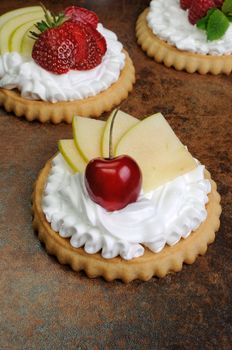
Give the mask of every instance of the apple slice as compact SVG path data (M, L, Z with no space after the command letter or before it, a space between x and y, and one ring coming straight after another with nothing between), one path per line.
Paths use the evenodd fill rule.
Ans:
M33 47L35 42L35 40L31 38L30 33L31 32L40 33L38 29L37 29L35 25L32 25L26 32L23 37L21 43L20 52L25 56L31 56Z
M130 129L122 138L119 142L116 148L116 155L127 154L136 160L140 167L143 177L143 188L146 193L169 181L192 170L196 167L196 162L188 151L175 134L161 113L159 113L146 118L142 121Z
M139 122L139 120L124 112L120 110L118 110L116 118L114 124L113 134L112 141L112 146L113 154L115 154L115 147L118 143L121 138L125 133L129 129L135 125ZM101 142L102 154L105 158L109 157L109 139L111 122L115 111L113 111L110 116L106 122Z
M75 144L84 160L88 162L92 159L101 156L101 141L103 130L105 126L105 122L104 121L87 118L80 117L76 115L73 119L73 133Z
M17 16L10 19L6 22L4 24L1 28L0 33L0 48L1 54L5 53L10 51L10 41L11 37L17 28L26 23L27 22L38 19L38 18L43 17L43 11L41 7L39 7L39 9L34 10L31 12L25 13Z
M84 172L87 164L86 163L80 154L78 150L75 145L74 140L61 140L58 142L58 146L59 150L68 164L74 172Z
M16 29L12 35L10 39L9 46L10 51L15 51L21 53L22 49L21 50L23 39L26 33L31 34L29 33L35 23L41 21L44 17L42 16L38 17L34 20L27 22ZM28 56L31 55L33 45L32 45L31 49L29 52L25 52ZM28 37L32 42L32 44L34 44L35 40L31 39Z
M41 10L41 6L29 6L31 7L18 8L20 9L13 10L6 13L0 16L0 30L3 25L11 19L15 17L19 16L23 14L30 13L35 11L39 11Z

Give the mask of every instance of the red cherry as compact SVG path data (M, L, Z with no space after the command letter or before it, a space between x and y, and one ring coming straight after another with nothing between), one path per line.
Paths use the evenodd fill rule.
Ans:
M119 210L131 203L136 201L141 190L142 182L142 175L139 167L135 161L130 157L126 155L121 155L121 156L106 159L102 158L95 158L88 163L85 173L85 185L91 199L109 211Z

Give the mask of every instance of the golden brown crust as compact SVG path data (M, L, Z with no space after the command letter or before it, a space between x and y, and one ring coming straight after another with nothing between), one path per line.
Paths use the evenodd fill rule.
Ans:
M175 47L170 45L166 42L158 38L147 25L146 17L150 8L146 8L139 17L136 24L136 34L138 43L140 44L142 48L149 56L154 58L157 62L162 63L166 66L169 67L173 66L176 70L185 70L189 73L199 72L201 74L205 74L210 73L214 75L222 73L226 74L230 74L232 70L232 55L224 55L220 56L204 55L179 50Z
M61 237L57 233L52 230L50 225L46 220L41 207L41 200L44 187L51 168L51 159L41 171L36 182L32 198L33 200L33 211L34 215L33 226L38 233L38 237L44 244L49 254L55 255L61 264L68 264L76 271L84 270L90 278L102 276L108 281L116 279L120 279L125 282L129 282L135 279L139 279L145 281L149 280L153 276L164 277L167 273L180 271L184 262L188 264L192 264L196 260L197 256L205 254L208 245L214 241L215 237L215 233L219 228L220 224L219 219L221 211L220 200L220 196L217 191L215 182L210 177L210 175L207 171L207 176L211 182L212 188L207 206L208 217L206 221L201 224L199 228L186 239L182 239L179 243L171 247L167 246L159 253L152 253L149 249L145 249L145 254L141 257L128 261L118 257L111 259L103 259L99 253L91 255L86 253L82 248L75 248L70 245L69 240Z
M28 121L37 120L43 123L46 122L51 122L55 124L62 122L71 123L74 115L89 117L99 117L103 112L110 111L115 106L120 104L122 100L127 99L128 93L132 90L135 79L135 70L132 62L127 52L124 50L126 56L125 65L118 80L107 89L95 96L80 100L65 102L59 102L55 103L25 99L15 90L0 89L0 105L3 105L8 112L13 112L16 116L20 117L24 116Z

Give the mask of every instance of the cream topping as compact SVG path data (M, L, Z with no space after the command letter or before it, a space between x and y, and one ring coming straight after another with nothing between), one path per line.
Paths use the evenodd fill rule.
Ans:
M213 41L207 41L207 37L205 31L199 29L188 21L188 12L180 8L179 0L153 0L150 4L150 8L147 17L147 22L153 33L170 44L175 46L179 49L202 54L219 55L232 54L232 23L229 27L225 34L221 39Z
M84 247L86 252L91 254L101 251L103 258L112 258L119 255L127 260L143 255L145 245L154 252L159 252L164 248L165 244L174 245L182 238L186 238L193 231L206 219L207 213L205 206L208 200L207 194L211 191L210 182L204 178L204 165L198 165L196 169L146 194L141 193L137 201L118 211L109 212L90 199L84 186L83 175L79 173L73 174L69 169L61 154L54 158L43 196L42 207L47 220L51 225L52 229L57 232L63 237L70 237L70 244L75 247Z
M32 58L25 57L16 52L11 52L3 54L0 58L0 88L12 89L16 88L21 92L21 96L28 99L41 100L53 102L78 100L93 96L105 90L118 80L120 73L124 66L125 62L125 56L122 50L122 44L118 41L117 37L113 32L106 29L100 24L98 24L97 30L105 37L107 44L107 50L100 65L89 71L76 71L72 70L65 74L57 75L47 71L35 63Z

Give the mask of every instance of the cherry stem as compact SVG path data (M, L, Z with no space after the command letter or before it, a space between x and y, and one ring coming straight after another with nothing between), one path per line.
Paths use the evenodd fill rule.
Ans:
M114 155L113 152L113 144L112 140L113 136L113 128L116 116L119 110L119 108L117 108L114 112L111 122L110 128L109 139L109 159L112 159Z

